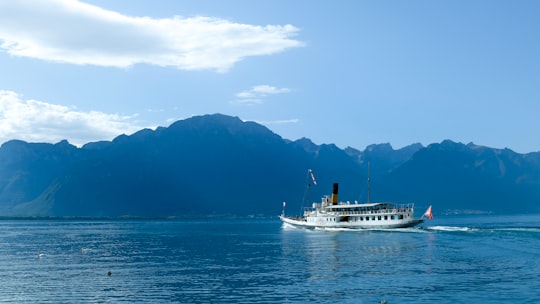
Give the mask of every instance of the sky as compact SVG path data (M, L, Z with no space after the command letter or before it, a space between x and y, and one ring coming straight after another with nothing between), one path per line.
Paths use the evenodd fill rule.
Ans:
M226 1L140 0L0 0L0 144L12 139L55 143L64 139L78 146L91 141L110 140L121 134L131 134L143 128L155 128L197 115L220 113L260 123L284 138L292 140L307 137L317 144L336 144L339 148L352 147L362 150L370 144L389 143L396 149L415 143L427 145L447 139L524 153L540 151L540 17L540 0L404 1L230 0Z

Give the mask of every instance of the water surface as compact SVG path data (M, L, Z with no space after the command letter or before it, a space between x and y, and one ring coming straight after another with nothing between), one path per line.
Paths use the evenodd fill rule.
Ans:
M285 227L276 219L135 220L0 220L0 302L17 303L170 303L378 303L382 300L394 303L540 303L540 215L511 216L491 216L447 217L428 222L422 227L393 230L308 230Z

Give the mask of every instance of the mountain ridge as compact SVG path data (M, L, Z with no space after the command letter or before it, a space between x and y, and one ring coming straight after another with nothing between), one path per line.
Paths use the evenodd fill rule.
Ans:
M309 139L287 140L260 124L221 114L192 117L155 130L144 129L129 135L120 135L112 140L88 143L79 148L64 141L55 144L31 143L15 140L4 143L0 148L0 216L132 216L155 217L180 216L192 214L224 214L239 215L258 214L273 215L280 212L282 200L300 210L306 199L312 201L329 192L332 182L340 182L340 195L343 199L365 201L367 197L367 167L369 162L372 179L372 200L415 201L419 207L432 203L436 210L471 210L500 213L539 212L540 190L540 152L520 154L508 149L496 149L446 140L426 146L416 143L396 150L388 143L370 145L363 151L349 147L341 149L333 144L316 145ZM317 177L318 186L312 185L309 199L305 193L308 169L313 169Z

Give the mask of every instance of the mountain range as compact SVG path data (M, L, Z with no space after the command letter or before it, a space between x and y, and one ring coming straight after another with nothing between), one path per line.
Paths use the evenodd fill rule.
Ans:
M194 117L176 122L166 128L145 129L131 135L121 135L111 141L93 142L77 148L64 140L55 144L31 143L15 140L4 143L0 148L0 216L164 217L203 215L275 215L281 212L283 201L287 202L287 213L298 213L307 202L318 201L322 195L331 193L333 182L340 182L340 199L365 202L368 198L368 171L369 167L371 201L414 202L420 209L432 204L436 213L531 213L540 211L540 152L520 154L508 149L497 149L447 140L426 146L415 144L396 150L389 144L370 145L363 151L352 148L341 149L333 144L317 145L307 138L292 141L284 139L256 122L245 122L236 117L215 114ZM315 173L316 185L307 173L309 168Z

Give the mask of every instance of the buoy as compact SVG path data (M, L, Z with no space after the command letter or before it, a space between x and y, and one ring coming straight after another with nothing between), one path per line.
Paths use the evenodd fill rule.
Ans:
M107 276L109 276L109 278L112 274L112 272L110 271L108 271Z

